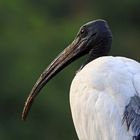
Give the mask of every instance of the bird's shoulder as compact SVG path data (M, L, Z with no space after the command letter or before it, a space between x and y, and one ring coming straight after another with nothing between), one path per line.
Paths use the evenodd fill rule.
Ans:
M77 81L81 83L85 83L89 85L94 85L97 87L107 87L107 85L110 86L112 85L114 88L115 91L116 89L117 88L119 91L119 88L116 87L118 84L118 82L120 86L124 85L128 85L128 86L133 88L133 86L140 91L139 80L140 82L140 63L134 60L128 58L122 57L104 56L105 57L100 57L92 61L83 67L76 75L74 79L74 81ZM129 86L130 85L132 86Z
M123 67L127 68L134 73L135 72L140 72L140 63L137 61L133 59L128 58L119 56L102 56L104 57L100 57L92 61L85 66L88 67L96 67L94 66L99 67L103 67L101 68L106 67L110 67L108 68L115 67L117 70L119 67Z
M83 75L88 76L89 74L91 78L92 74L94 78L95 76L95 75L99 77L100 78L104 78L104 74L105 75L111 74L112 77L116 76L120 76L119 75L123 77L125 76L128 77L128 75L132 75L133 76L137 74L140 74L140 63L132 59L131 59L124 57L120 57L106 56L102 56L104 57L100 57L90 62L81 69L78 73L81 73L77 75Z

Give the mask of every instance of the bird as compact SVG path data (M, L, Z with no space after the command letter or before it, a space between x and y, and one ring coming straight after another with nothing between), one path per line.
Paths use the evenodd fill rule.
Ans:
M39 93L44 86L58 73L63 69L74 61L83 56L87 55L82 65L76 73L71 85L70 90L70 105L72 117L76 132L79 140L140 140L140 63L135 60L128 58L120 56L113 56L109 55L112 45L112 33L107 21L102 19L98 19L89 22L81 26L74 40L71 44L60 53L43 72L33 87L25 103L22 114L22 119L25 120L27 116L35 98Z

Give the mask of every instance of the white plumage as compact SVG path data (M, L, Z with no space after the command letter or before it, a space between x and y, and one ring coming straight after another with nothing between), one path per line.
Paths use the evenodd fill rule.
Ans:
M131 140L135 134L131 130L127 131L127 127L125 123L123 125L122 121L124 113L126 107L130 101L131 97L135 95L140 96L140 64L133 60L127 58L121 57L114 57L108 56L110 57L101 57L94 60L86 65L81 71L77 73L72 83L70 91L70 102L72 114L73 119L77 134L78 134L79 140Z

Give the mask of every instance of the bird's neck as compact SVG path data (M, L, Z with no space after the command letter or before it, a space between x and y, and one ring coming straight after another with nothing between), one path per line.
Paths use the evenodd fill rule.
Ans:
M98 42L97 43L89 53L85 62L81 67L80 69L82 69L85 65L94 60L100 57L104 56L108 56L109 52L111 48L112 40L113 39L109 38L107 39L103 39Z

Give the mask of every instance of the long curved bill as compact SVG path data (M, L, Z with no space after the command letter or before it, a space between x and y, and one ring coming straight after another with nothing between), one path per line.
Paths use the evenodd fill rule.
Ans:
M36 83L33 87L25 103L24 108L22 114L22 119L25 120L31 107L36 96L37 96L40 91L50 79L52 79L55 75L69 64L81 56L87 53L88 53L88 51L86 47L88 42L88 40L86 39L80 39L78 36L71 44L58 55L54 60L40 76Z

